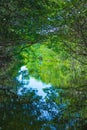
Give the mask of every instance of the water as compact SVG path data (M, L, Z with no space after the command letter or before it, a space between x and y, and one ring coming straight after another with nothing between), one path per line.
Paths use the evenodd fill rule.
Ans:
M35 78L30 76L29 79L25 80L27 79L23 79L23 77L22 72L23 74L24 70L27 75L27 68L25 66L21 67L21 69L19 71L20 74L19 75L17 78L17 79L21 84L21 82L25 84L24 85L18 89L18 95L22 95L22 92L27 93L27 91L31 88L38 91L37 92L38 95L43 97L43 99L46 95L46 94L43 89L46 88L48 88L52 86L51 84L46 84L39 80L35 79Z
M29 74L28 69L24 66L22 66L18 72L18 77L17 75L16 79L19 83L19 85L17 88L17 92L18 98L12 96L11 95L9 99L9 95L4 97L4 101L3 99L0 103L0 130L85 130L86 126L86 121L83 116L83 111L86 115L84 108L85 110L87 108L81 104L81 100L83 100L81 93L78 96L81 98L77 99L74 94L75 90L74 91L70 89L66 90L61 89L52 85L53 84L47 84L43 82L39 79L37 79L33 77Z

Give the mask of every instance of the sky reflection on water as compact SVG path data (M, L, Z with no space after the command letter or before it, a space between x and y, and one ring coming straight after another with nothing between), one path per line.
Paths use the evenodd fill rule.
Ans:
M4 130L10 130L10 129L14 130L15 128L18 130L26 130L24 129L29 130L27 129L34 130L70 130L81 130L77 127L81 125L79 123L80 115L78 109L74 108L73 106L69 108L69 103L70 105L69 99L67 100L68 96L67 99L65 96L63 99L64 93L65 95L64 90L54 87L50 84L46 84L41 81L34 78L29 75L28 70L24 65L23 67L21 67L18 73L17 79L20 83L20 85L17 92L19 96L18 97L17 101L14 99L8 102L6 102L0 107L2 107L0 111L1 115L1 120L3 120L3 124L1 124L1 129ZM71 111L75 109L75 113L74 111ZM27 95L26 97L24 96ZM7 122L8 124L5 123ZM35 125L36 122L36 127ZM20 124L20 128L19 126Z
M42 90L45 88L49 88L53 85L49 84L46 84L39 80L35 79L35 78L30 76L29 79L23 79L23 74L21 73L25 71L26 75L27 74L27 70L26 66L22 66L20 70L19 71L20 74L18 75L17 79L21 84L21 82L24 83L23 86L21 86L18 90L18 95L23 95L24 92L25 93L27 93L28 89L32 88L32 89L36 90L38 95L43 97L43 99L46 95L46 93ZM21 92L23 91L23 93Z

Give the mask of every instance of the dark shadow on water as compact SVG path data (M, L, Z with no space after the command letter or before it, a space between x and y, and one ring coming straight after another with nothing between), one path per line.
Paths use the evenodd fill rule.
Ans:
M56 94L60 90L54 90L56 89L50 88L48 90L44 90L47 92L47 96L46 96L44 101L43 101L41 96L38 96L36 91L32 89L28 90L28 92L25 96L21 96L18 98L11 97L11 98L4 97L4 99L0 104L0 129L3 130L21 130L61 130L81 130L79 129L83 130L86 124L86 120L81 118L81 116L79 112L78 106L69 106L69 105L68 101L62 101L63 99ZM56 91L56 93L54 92Z
M86 92L82 90L83 91L79 90L70 88L66 89L62 89L55 87L54 88L51 84L49 85L45 84L42 82L41 84L41 81L38 81L33 78L34 83L34 87L36 82L36 88L32 87L33 86L33 82L31 87L29 84L32 78L26 76L28 75L26 72L22 71L22 78L20 74L19 75L20 81L21 81L17 91L18 97L16 97L13 95L5 94L3 91L3 95L0 96L0 130L86 130L87 124L87 119L85 118L86 112L86 107L87 109L86 103L87 99ZM42 90L38 93L38 89L36 89L38 85L41 85ZM18 78L17 76L17 80L19 80ZM28 79L24 78L24 77L28 77L26 78Z

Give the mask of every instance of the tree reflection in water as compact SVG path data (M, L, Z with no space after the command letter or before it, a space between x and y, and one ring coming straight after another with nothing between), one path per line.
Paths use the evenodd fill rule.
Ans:
M3 130L8 130L10 129L15 130L13 129L22 130L43 130L62 130L66 130L70 129L71 130L83 128L84 123L85 124L84 120L81 119L79 111L78 106L69 106L69 104L67 100L62 101L64 100L58 95L57 94L57 90L59 93L59 90L53 89L52 87L47 90L44 90L48 93L47 94L45 101L42 100L41 96L38 96L36 91L32 89L28 90L28 94L27 92L26 96L20 97L17 99L13 97L10 98L4 97L4 101L0 103L0 114L1 112L0 119L1 124L0 128ZM57 100L58 99L60 100Z
M6 96L4 92L1 100L1 97L0 99L0 125L1 123L0 129L3 130L85 130L86 126L85 112L86 110L86 102L87 98L86 95L86 91L83 91L70 88L66 89L62 89L55 87L51 86L47 88L44 88L45 97L38 95L38 91L33 88L28 88L27 91L24 92L25 87L21 92L22 94L17 97L16 97L9 95ZM25 79L21 78L23 79L21 83L22 86L22 88L25 83L26 85ZM27 77L27 73L23 71L24 72L22 72L25 77ZM26 82L28 80L27 78ZM84 101L84 102L81 101L85 100ZM83 114L84 112L84 116Z

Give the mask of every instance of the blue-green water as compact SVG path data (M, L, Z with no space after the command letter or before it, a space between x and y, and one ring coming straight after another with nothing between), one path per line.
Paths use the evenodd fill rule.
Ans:
M18 86L16 91L18 96L18 97L13 96L3 95L4 99L1 100L0 105L0 130L85 130L86 126L86 121L83 117L82 115L82 111L85 107L80 103L81 99L80 99L75 102L74 99L76 97L69 97L73 95L69 93L71 92L71 90L61 89L52 85L51 83L49 84L47 84L43 82L39 79L35 79L34 77L30 76L28 71L26 67L25 66L21 67L16 78L20 85ZM72 89L72 92L75 92L75 90L73 91ZM79 104L74 104L77 103Z

